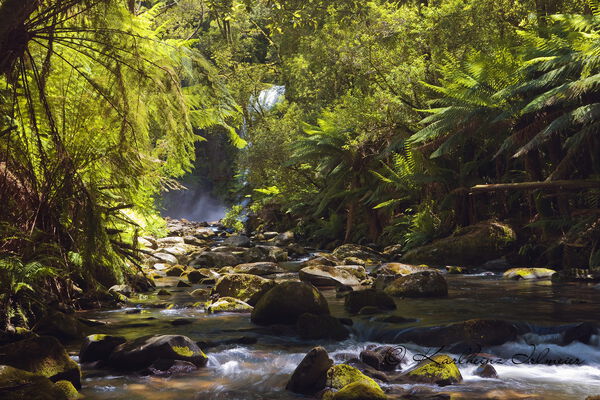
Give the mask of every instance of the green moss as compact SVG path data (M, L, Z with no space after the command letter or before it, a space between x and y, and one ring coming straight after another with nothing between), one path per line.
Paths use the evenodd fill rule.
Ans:
M436 383L442 385L452 384L453 383L462 381L462 377L459 370L451 356L440 354L422 362L413 369L407 372L406 376L417 382L432 383Z
M340 389L352 383L361 382L365 384L381 390L378 384L372 379L363 374L361 371L351 366L344 364L339 364L330 368L327 373L327 382L329 386L335 389Z
M185 346L171 346L172 350L177 354L184 357L191 357L195 354L194 353L189 347Z
M105 334L92 334L94 335L89 335L88 338L90 341L95 342L103 340L107 335Z
M557 272L553 270L546 268L513 268L504 272L503 277L507 279L526 279L524 280L550 278Z
M75 400L81 397L80 396L80 395L71 382L65 380L61 380L57 382L56 381L55 385L57 388L59 390L63 393L68 400Z
M253 309L253 307L242 301L238 299L230 297L223 297L213 302L207 302L205 306L207 313L230 312L251 312Z
M332 400L383 400L388 398L378 385L374 386L368 384L363 381L351 383L343 387L343 388L333 395Z

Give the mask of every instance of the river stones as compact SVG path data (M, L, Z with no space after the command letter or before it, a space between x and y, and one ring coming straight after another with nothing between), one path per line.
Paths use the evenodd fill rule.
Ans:
M5 394L0 393L0 398L7 400L74 400L74 398L65 393L63 381L59 381L60 383L54 383L46 377L6 365L0 365L0 387ZM73 388L76 394L78 392Z
M223 244L227 246L242 247L249 247L251 246L251 242L249 238L247 236L243 235L233 235L223 240Z
M562 345L567 345L575 341L578 341L585 344L588 344L592 336L592 335L596 334L598 330L595 324L589 322L585 322L569 328L564 332L562 341Z
M379 388L379 385L371 378L365 375L359 370L347 364L340 364L331 367L327 372L327 386L338 390L352 383L359 382L363 382L370 386Z
M557 272L551 269L545 268L513 268L508 270L503 273L503 278L508 279L512 279L517 280L522 279L526 280L539 279L549 279Z
M7 365L45 377L54 382L61 380L69 380L77 388L81 388L81 372L77 363L71 359L63 346L56 338L48 336L40 336L26 339L6 345L0 347L0 365Z
M268 275L285 272L286 271L279 267L276 263L272 262L256 262L252 263L247 263L236 265L233 270L235 273L239 273L257 275L261 276Z
M141 370L150 366L157 360L161 359L168 360L178 360L187 361L199 367L206 365L208 358L196 344L186 336L176 335L157 335L142 337L129 342L124 343L115 348L108 360L108 365L115 369L127 371L134 371Z
M368 247L354 244L343 244L333 250L332 255L338 259L343 260L347 258L354 257L362 260L369 261L373 262L382 260L382 255L378 252Z
M284 246L290 244L294 239L294 233L290 231L286 231L278 234L271 240L278 246Z
M450 356L444 354L440 354L435 356L425 359L409 370L403 376L412 382L431 384L436 384L442 386L449 385L462 382L462 376L455 362Z
M431 271L421 271L397 278L387 286L384 290L385 293L391 296L404 297L444 297L448 295L448 287L445 279L440 273Z
M299 316L305 313L310 313L318 315L329 315L329 309L327 301L317 288L311 285L301 282L295 282L284 282L271 289L262 296L256 304L251 317L252 322L260 325L279 324L295 324Z
M215 313L228 312L251 312L253 309L253 307L246 303L238 299L231 297L220 297L219 299L215 300L208 304L207 304L205 308L207 313L211 314Z
M349 338L349 332L338 319L329 315L318 315L307 313L303 313L298 319L296 323L296 329L300 337L299 338L312 340L321 339L343 340Z
M257 294L264 293L275 286L277 284L272 280L266 279L256 275L236 273L238 274L227 274L220 277L217 281L213 290L213 292L225 297L232 297L247 302L252 301L255 305L258 300Z
M322 347L315 347L309 351L294 371L289 380L286 386L286 390L301 394L310 395L314 394L322 390L325 386L327 378L327 372L334 362L329 357L327 351Z
M181 245L185 244L185 240L183 237L179 236L169 236L171 237L167 237L156 239L155 242L156 242L158 246L168 246L177 245L181 244Z
M354 314L358 313L363 307L369 306L373 306L380 310L392 310L396 309L396 305L393 299L388 295L382 292L377 291L373 289L368 289L364 290L359 290L348 293L345 297L344 304L345 309Z
M334 393L330 391L321 400L384 400L388 398L378 385L374 386L368 384L363 381L354 382L347 385L338 391Z
M320 287L327 286L336 286L340 285L355 286L360 285L360 279L353 274L344 269L338 268L338 267L314 265L302 268L299 272L299 278L303 281Z
M496 370L491 364L485 363L487 364L480 365L477 367L473 373L474 375L485 378L497 379L498 375Z
M228 252L224 252L204 251L197 256L191 261L190 265L195 267L199 267L220 268L220 267L236 265L240 263L239 257L233 254Z
M109 288L109 292L115 292L123 295L127 297L130 297L134 291L133 292L133 288L129 285L121 284L123 285L114 285Z
M184 266L180 265L175 265L165 270L165 275L171 277L179 277L183 275L186 269Z
M126 338L119 336L113 336L102 334L95 334L86 337L80 349L79 356L79 362L84 363L99 361L103 361L107 360L111 352L118 346L126 342Z
M375 346L377 347L368 348L360 352L360 360L371 367L379 371L394 371L403 361L405 354L401 347L399 348L391 346Z
M158 252L157 252L152 254L152 258L155 264L160 263L172 265L176 265L178 262L178 258L173 255L168 253Z
M201 268L197 269L194 269L188 272L187 275L188 281L193 284L197 283L204 279L210 278L214 279L218 279L220 275L218 273L207 268Z

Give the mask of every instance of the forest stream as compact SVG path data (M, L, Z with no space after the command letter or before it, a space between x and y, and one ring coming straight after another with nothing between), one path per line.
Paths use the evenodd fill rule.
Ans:
M477 366L464 360L456 362L464 382L442 387L435 385L380 383L390 398L411 393L454 393L453 398L469 399L492 398L502 399L535 398L550 400L582 399L591 394L600 392L600 338L593 334L586 344L576 341L563 346L564 332L596 314L600 303L600 291L587 284L575 283L552 283L548 280L504 280L501 273L478 270L467 274L445 274L449 289L447 298L395 298L397 310L371 315L351 315L344 307L344 299L337 295L334 287L321 288L334 317L352 318L350 339L339 341L319 341L301 340L292 334L252 324L248 313L226 313L208 314L200 307L190 307L197 300L189 294L192 290L213 286L196 284L189 287L177 287L178 277L157 278L157 287L169 290L173 294L166 301L155 292L133 295L125 308L85 311L79 316L106 323L96 331L132 339L146 335L184 335L199 343L208 356L207 366L196 370L166 376L127 374L83 365L82 393L89 400L145 399L154 400L197 399L293 399L305 397L285 390L289 377L308 351L316 345L324 346L335 363L341 363L358 356L368 345L393 344L407 350L398 369L405 370L438 350L399 341L399 333L419 327L430 327L479 318L492 318L510 321L520 328L517 339L498 346L483 347L479 352L497 356L501 361L493 364L498 374L498 379L482 378L473 374ZM287 272L273 276L277 281L295 279L301 263L309 257L279 263ZM74 359L78 361L79 343L74 343L68 348ZM407 322L382 322L388 316L404 317ZM460 360L462 355L456 352L455 359ZM172 321L187 321L180 325Z

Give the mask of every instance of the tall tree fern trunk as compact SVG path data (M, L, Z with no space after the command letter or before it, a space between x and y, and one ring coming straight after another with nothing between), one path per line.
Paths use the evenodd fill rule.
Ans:
M5 0L0 7L0 74L8 74L12 69L16 60L22 56L26 48L29 39L25 26L25 22L35 10L38 4L38 0Z

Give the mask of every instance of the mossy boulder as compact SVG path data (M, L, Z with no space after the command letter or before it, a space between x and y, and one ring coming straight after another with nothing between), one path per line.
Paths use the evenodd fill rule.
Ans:
M463 349L472 351L476 350L482 346L491 346L500 345L516 339L517 335L517 330L514 324L510 322L501 320L473 319L445 326L430 328L419 328L408 331L398 336L397 340L402 343L405 342L412 342L420 346L435 347L449 346L458 344L462 345Z
M338 259L341 260L352 257L358 258L362 260L374 262L379 261L383 259L382 254L368 247L355 244L343 244L333 250L332 255Z
M251 320L255 323L260 325L279 324L295 324L299 316L306 313L320 315L329 315L329 309L327 301L320 291L314 286L301 282L284 282L267 291L258 301L252 313Z
M347 385L334 394L331 398L333 400L385 400L387 397L380 387L371 385L362 381L354 382Z
M369 306L373 306L380 310L393 310L397 308L393 298L382 292L371 289L367 289L365 290L359 290L351 292L345 296L344 306L350 313L355 314L359 312L364 307Z
M413 265L402 263L394 262L384 264L376 270L377 275L407 275L418 272L429 271L437 271L432 268L426 265Z
M462 228L451 236L436 240L430 244L409 251L402 257L402 261L411 264L424 264L436 266L457 265L478 266L488 261L502 257L511 247L515 243L516 235L513 229L506 224L494 221L487 221Z
M198 255L189 265L196 267L222 268L221 267L236 265L240 263L240 258L236 255L229 252L225 252L205 251Z
M118 346L126 342L126 338L119 336L113 336L102 334L94 334L86 337L80 349L79 356L79 362L84 363L99 361L104 361L108 359L112 351Z
M368 275L366 270L364 266L355 264L354 265L350 265L344 264L346 265L339 265L335 268L340 269L348 272L355 276L358 279L362 281L368 278Z
M166 270L165 272L166 276L173 277L179 277L183 275L186 269L184 266L180 265L174 265Z
M81 388L81 372L77 363L70 358L64 347L56 338L48 336L39 336L30 338L6 345L0 347L0 365L7 365L48 378L54 382L61 380L68 380L77 388Z
M220 277L217 281L213 290L214 292L224 297L232 297L247 302L252 301L255 305L258 300L257 295L261 293L263 294L267 291L276 286L275 281L263 278L256 275L236 273L237 274L227 274Z
M449 385L462 382L462 376L453 358L444 354L439 354L420 362L414 367L407 371L404 375L409 381L419 383L436 384L442 386Z
M55 383L55 387L59 389L64 395L68 400L75 400L80 398L81 396L77 390L70 381L62 380Z
M211 314L215 313L228 312L251 312L254 308L241 300L231 297L221 297L214 301L208 303L205 307L207 313Z
M255 262L253 263L247 263L236 265L233 270L235 273L239 273L257 275L262 276L285 272L283 269L273 262Z
M557 272L551 269L545 268L513 268L504 272L503 278L508 279L512 279L517 280L522 279L526 280L539 279L549 279Z
M295 393L310 395L314 394L322 390L325 386L327 378L327 372L333 363L329 357L327 351L322 347L315 347L309 351L292 374L286 386L286 389Z
M423 271L414 273L400 277L391 282L383 291L390 296L403 297L444 297L448 295L448 287L445 279L441 273L430 271Z
M206 268L200 268L198 269L194 269L188 272L187 277L189 282L194 284L199 282L204 279L210 278L214 279L218 279L220 275L216 272L210 269Z
M329 315L318 315L307 313L303 313L298 319L296 323L296 329L300 337L299 338L312 340L321 339L343 340L349 338L349 332L338 319Z
M338 390L350 384L358 382L362 382L371 387L381 390L378 384L371 378L365 375L358 369L346 364L339 364L331 367L327 372L327 386Z
M351 286L356 286L360 284L360 279L356 277L353 273L349 272L345 269L332 266L323 266L315 265L302 268L299 272L299 278L303 281L319 287L340 286L340 285Z
M179 335L157 335L142 337L120 345L113 351L108 360L108 364L112 367L119 370L130 371L141 370L150 366L157 360L161 359L168 360L178 360L187 361L199 367L206 365L208 358L197 345L197 344L187 337Z
M211 293L211 290L206 288L198 288L200 289L196 289L191 292L190 293L191 296L197 299L205 300L208 299Z
M72 398L67 396L63 390L62 384L58 386L46 377L6 365L0 365L0 387L2 391L0 394L0 399L9 400L72 400Z
M33 331L41 335L53 336L64 342L68 342L74 340L84 338L87 328L83 323L81 323L73 314L67 314L57 311L52 311L37 322L33 328Z

